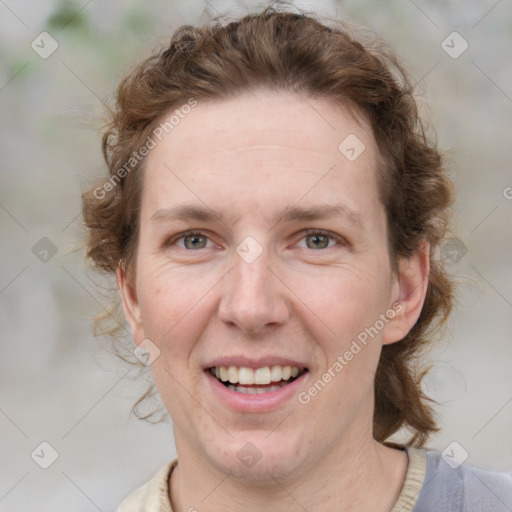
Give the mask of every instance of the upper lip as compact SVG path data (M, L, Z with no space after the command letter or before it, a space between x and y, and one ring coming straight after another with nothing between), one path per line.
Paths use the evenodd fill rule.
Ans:
M228 366L246 367L255 369L275 365L296 367L300 369L308 367L305 363L284 357L274 356L269 356L258 358L250 358L243 356L238 356L234 357L224 356L215 359L205 365L205 370L213 367Z

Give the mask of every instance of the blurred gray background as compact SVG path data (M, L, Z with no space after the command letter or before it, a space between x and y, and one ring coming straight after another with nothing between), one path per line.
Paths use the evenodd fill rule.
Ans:
M113 511L128 493L147 480L175 454L170 420L153 426L129 416L130 408L146 384L130 378L127 368L102 350L93 336L91 318L105 307L84 266L84 251L71 252L84 238L80 214L80 193L104 170L100 150L102 102L110 100L120 76L158 45L166 42L176 27L219 13L235 14L265 6L265 2L172 1L0 0L0 223L2 238L0 253L0 432L0 511ZM403 0L389 1L350 0L295 3L325 15L348 18L378 32L404 57L425 103L422 109L435 127L440 147L449 150L457 189L457 238L443 250L453 274L461 280L457 304L445 341L432 354L435 367L425 383L425 390L440 403L437 409L442 430L428 445L441 450L454 445L459 454L467 453L467 463L491 469L512 472L512 271L512 169L512 3L508 0Z

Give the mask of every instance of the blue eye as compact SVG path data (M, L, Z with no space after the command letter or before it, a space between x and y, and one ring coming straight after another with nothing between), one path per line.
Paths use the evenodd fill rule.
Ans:
M188 250L191 248L196 249L201 249L206 247L202 246L201 240L205 241L209 238L204 234L200 232L194 231L190 231L181 235L179 238L175 239L175 243L180 240L185 240L185 249ZM190 240L190 245L188 248L186 245L186 240Z
M306 230L306 236L302 239L308 239L312 240L314 244L319 244L312 247L308 246L308 248L313 248L314 250L321 249L327 249L333 246L329 246L329 239L339 243L343 244L341 238L332 234L328 232L316 230Z

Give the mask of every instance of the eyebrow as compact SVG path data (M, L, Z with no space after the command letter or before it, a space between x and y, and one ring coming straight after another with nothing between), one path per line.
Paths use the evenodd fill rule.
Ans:
M362 217L360 213L341 203L329 205L324 204L307 207L289 206L279 210L275 210L271 218L273 225L283 223L297 221L312 221L330 218L336 218L341 217L356 225L360 226L362 222ZM150 218L151 222L162 221L187 221L194 220L204 222L212 222L219 221L224 223L224 214L218 209L192 205L181 205L170 208L164 208L156 211Z

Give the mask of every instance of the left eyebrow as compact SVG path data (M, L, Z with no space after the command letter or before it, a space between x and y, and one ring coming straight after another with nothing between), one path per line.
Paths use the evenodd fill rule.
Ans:
M324 204L307 207L289 206L283 209L274 211L271 217L273 226L280 223L290 223L296 221L312 221L330 218L344 218L353 224L360 226L362 223L362 217L360 213L341 203L329 205ZM174 207L157 210L150 218L151 222L162 221L182 221L193 220L205 222L223 221L224 217L223 213L219 209L193 205L181 205Z
M290 206L283 209L275 211L273 215L273 223L276 224L284 222L303 221L312 221L330 218L344 218L354 224L361 225L362 218L360 213L341 203L329 205L324 204L307 207Z

